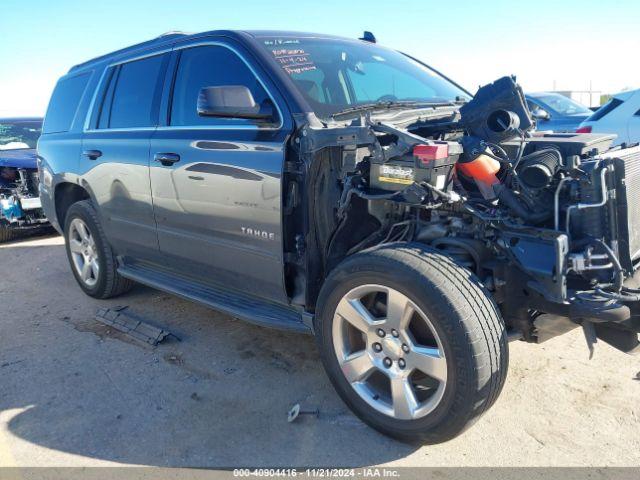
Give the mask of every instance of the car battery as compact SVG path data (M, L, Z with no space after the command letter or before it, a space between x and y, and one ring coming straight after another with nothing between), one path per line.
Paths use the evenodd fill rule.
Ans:
M388 191L401 191L414 183L426 183L440 190L447 191L451 189L451 181L456 163L462 152L461 144L455 142L433 141L416 145L410 153L382 162L372 161L370 173L370 188Z

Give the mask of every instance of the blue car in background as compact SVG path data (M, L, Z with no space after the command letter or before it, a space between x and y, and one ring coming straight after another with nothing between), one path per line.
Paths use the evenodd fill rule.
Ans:
M36 152L35 148L42 129L42 118L0 118L0 242L7 241L15 237L18 233L41 227L48 223L42 210L39 195L39 184Z
M541 131L568 132L575 132L582 121L589 117L593 113L589 108L561 94L549 92L541 92L537 93L529 93L525 94L526 99L530 110L537 123L537 130Z

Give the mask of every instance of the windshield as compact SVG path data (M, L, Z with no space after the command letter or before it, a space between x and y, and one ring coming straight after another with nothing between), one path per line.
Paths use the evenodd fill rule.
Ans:
M575 115L579 114L584 115L590 115L592 112L588 108L577 102L569 98L562 95L545 95L534 97L543 107L551 110L562 115Z
M346 109L374 103L405 102L428 103L445 103L471 99L468 94L432 70L398 52L369 43L345 40L289 37L283 38L263 37L258 40L270 53L276 61L292 79L296 87L306 99L319 117L326 118Z
M42 121L14 121L8 122L0 120L0 150L36 148L37 141L41 133Z

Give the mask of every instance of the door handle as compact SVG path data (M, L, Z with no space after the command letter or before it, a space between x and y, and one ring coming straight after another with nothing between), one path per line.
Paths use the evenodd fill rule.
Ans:
M170 166L179 161L180 161L180 155L173 153L156 153L154 156L154 161L161 163L164 166Z
M83 151L82 155L90 159L91 160L95 160L100 157L102 156L102 152L99 150L85 150L87 151Z

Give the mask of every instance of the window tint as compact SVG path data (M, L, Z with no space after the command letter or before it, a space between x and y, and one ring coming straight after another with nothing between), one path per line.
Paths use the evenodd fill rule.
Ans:
M307 97L317 102L324 103L331 103L331 99L327 97L332 93L326 87L325 76L322 70L317 69L315 70L309 70L300 72L296 77L297 85Z
M100 108L98 115L98 129L109 128L109 120L110 106L113 93L115 87L118 70L118 67L112 67L108 73L108 87L104 96L104 101Z
M610 113L618 107L624 102L616 98L612 98L611 100L601 107L592 115L588 117L586 121L596 121L602 119L606 115Z
M256 121L244 119L233 119L202 117L197 114L197 101L200 90L205 87L239 85L246 86L251 92L257 105L263 105L270 100L268 95L254 74L237 54L227 48L219 46L202 46L185 49L181 53L173 94L170 125L185 126L208 124L252 124Z
M438 97L436 90L409 72L405 72L387 64L374 59L369 62L360 62L357 66L357 70L348 69L347 73L358 102L363 103L394 100L417 100L417 93L428 98Z
M0 151L5 150L27 148L36 148L37 141L41 134L42 121L35 120L31 121L27 120L17 120L4 122L0 121Z
M468 94L439 74L427 67L398 52L366 42L336 39L293 37L259 37L260 41L274 61L292 80L294 85L305 98L318 116L328 118L350 107L380 102L446 103L469 98Z
M581 114L579 115L591 114L591 111L583 105L572 99L559 94L550 94L537 97L543 109L558 113L562 115L574 115Z
M155 125L154 110L154 99L162 80L161 76L164 56L159 55L122 64L112 80L115 84L109 118L109 128L145 127Z
M639 110L633 115L636 116L640 116L640 110Z
M58 82L55 88L51 98L44 122L43 133L65 132L70 129L81 99L87 85L90 75L88 72L80 75L63 79Z

